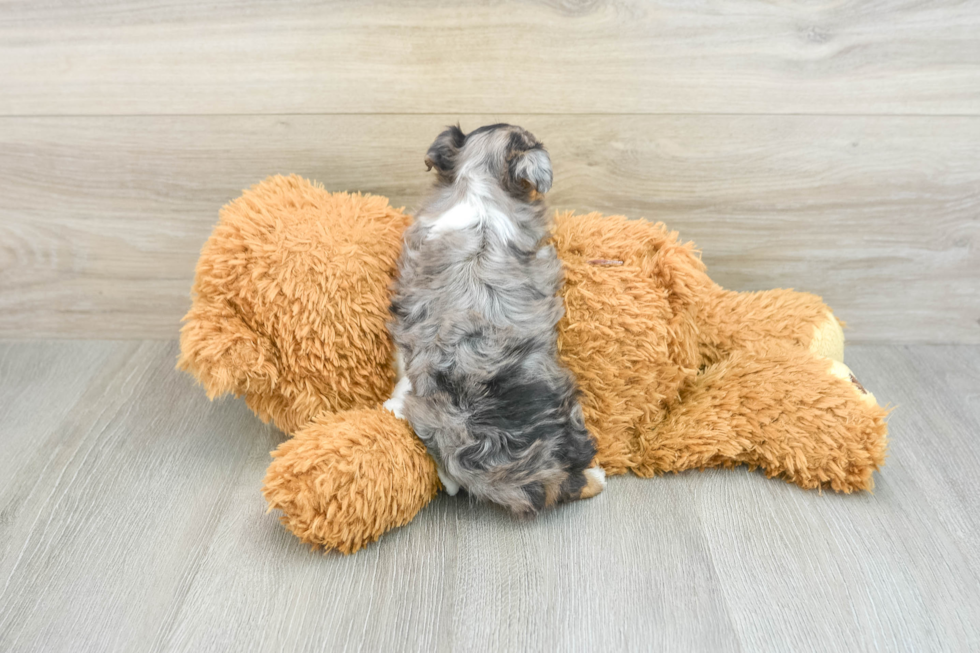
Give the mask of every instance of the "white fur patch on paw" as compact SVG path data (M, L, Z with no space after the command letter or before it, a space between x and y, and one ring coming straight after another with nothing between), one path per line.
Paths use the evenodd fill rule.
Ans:
M383 403L383 407L394 414L397 419L405 419L403 411L404 405L404 401L403 397L393 397Z
M437 469L439 478L447 494L451 496L457 495L460 489L460 485L453 479L446 474L441 467Z
M606 475L604 471L601 467L596 466L583 471L587 479L599 484L600 487L604 488L606 484Z
M393 391L391 398L384 403L383 407L393 413L399 419L405 419L404 412L404 400L407 395L412 389L411 383L408 377L401 377Z

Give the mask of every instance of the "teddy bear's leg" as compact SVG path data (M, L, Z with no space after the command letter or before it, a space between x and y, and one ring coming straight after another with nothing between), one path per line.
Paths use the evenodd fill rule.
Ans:
M356 551L391 529L408 523L438 492L439 486L435 463L407 423L380 407L339 413L322 413L272 453L274 459L268 470L263 491L271 509L282 510L281 522L305 543L326 549L336 549L346 554Z
M837 491L870 490L873 486L872 474L883 462L886 446L886 411L858 384L846 366L795 347L779 346L762 353L739 351L703 370L682 389L680 402L673 407L661 427L641 437L642 460L636 471L641 476L670 471L744 464L763 468L769 476L780 476L805 488L829 487Z
M702 304L698 317L702 343L702 353L708 361L720 360L730 351L752 348L764 343L779 342L800 346L820 356L843 362L844 337L840 321L835 318L830 308L816 295L781 289L753 292L735 292L716 287L711 298Z

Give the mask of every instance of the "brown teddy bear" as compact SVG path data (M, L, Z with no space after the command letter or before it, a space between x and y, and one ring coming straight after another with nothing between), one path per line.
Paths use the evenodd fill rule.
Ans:
M638 476L744 464L807 488L827 487L842 492L870 489L886 450L886 413L843 364L843 337L839 322L817 296L784 290L736 294L711 282L697 252L659 224L619 217L565 213L556 216L553 241L565 266L565 315L559 325L560 355L579 380L587 426L597 442L597 461L610 476L631 471ZM192 307L185 318L178 366L194 375L212 398L225 393L241 395L258 416L294 436L275 450L263 490L270 507L282 511L281 521L305 543L350 553L412 519L440 490L435 464L408 425L381 407L394 385L393 348L387 331L388 293L408 217L382 197L330 192L296 176L267 179L224 208L198 263Z

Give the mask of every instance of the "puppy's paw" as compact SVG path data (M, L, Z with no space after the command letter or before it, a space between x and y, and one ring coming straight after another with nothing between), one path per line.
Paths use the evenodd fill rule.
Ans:
M600 467L596 466L591 468L586 469L583 473L586 480L586 484L581 491L580 495L580 499L587 499L593 497L602 492L606 484L606 476L604 470Z
M438 475L445 491L451 496L457 495L460 489L460 485L456 481L443 471L441 467L437 469Z
M383 407L394 414L397 419L406 419L403 412L404 406L404 397L393 397L383 403Z

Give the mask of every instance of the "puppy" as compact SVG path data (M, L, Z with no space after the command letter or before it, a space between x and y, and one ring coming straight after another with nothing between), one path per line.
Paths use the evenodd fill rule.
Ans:
M598 495L606 483L602 469L590 466L597 450L585 426L574 379L558 360L556 326L564 311L559 293L563 271L554 249L542 245L550 229L542 197L552 184L551 159L541 143L521 127L499 124L482 127L466 135L457 126L440 133L428 151L424 163L438 175L433 194L407 230L393 290L391 331L396 345L400 379L386 408L407 419L436 461L442 483L451 495L463 487L473 496L500 504L519 514L533 514L549 505Z

